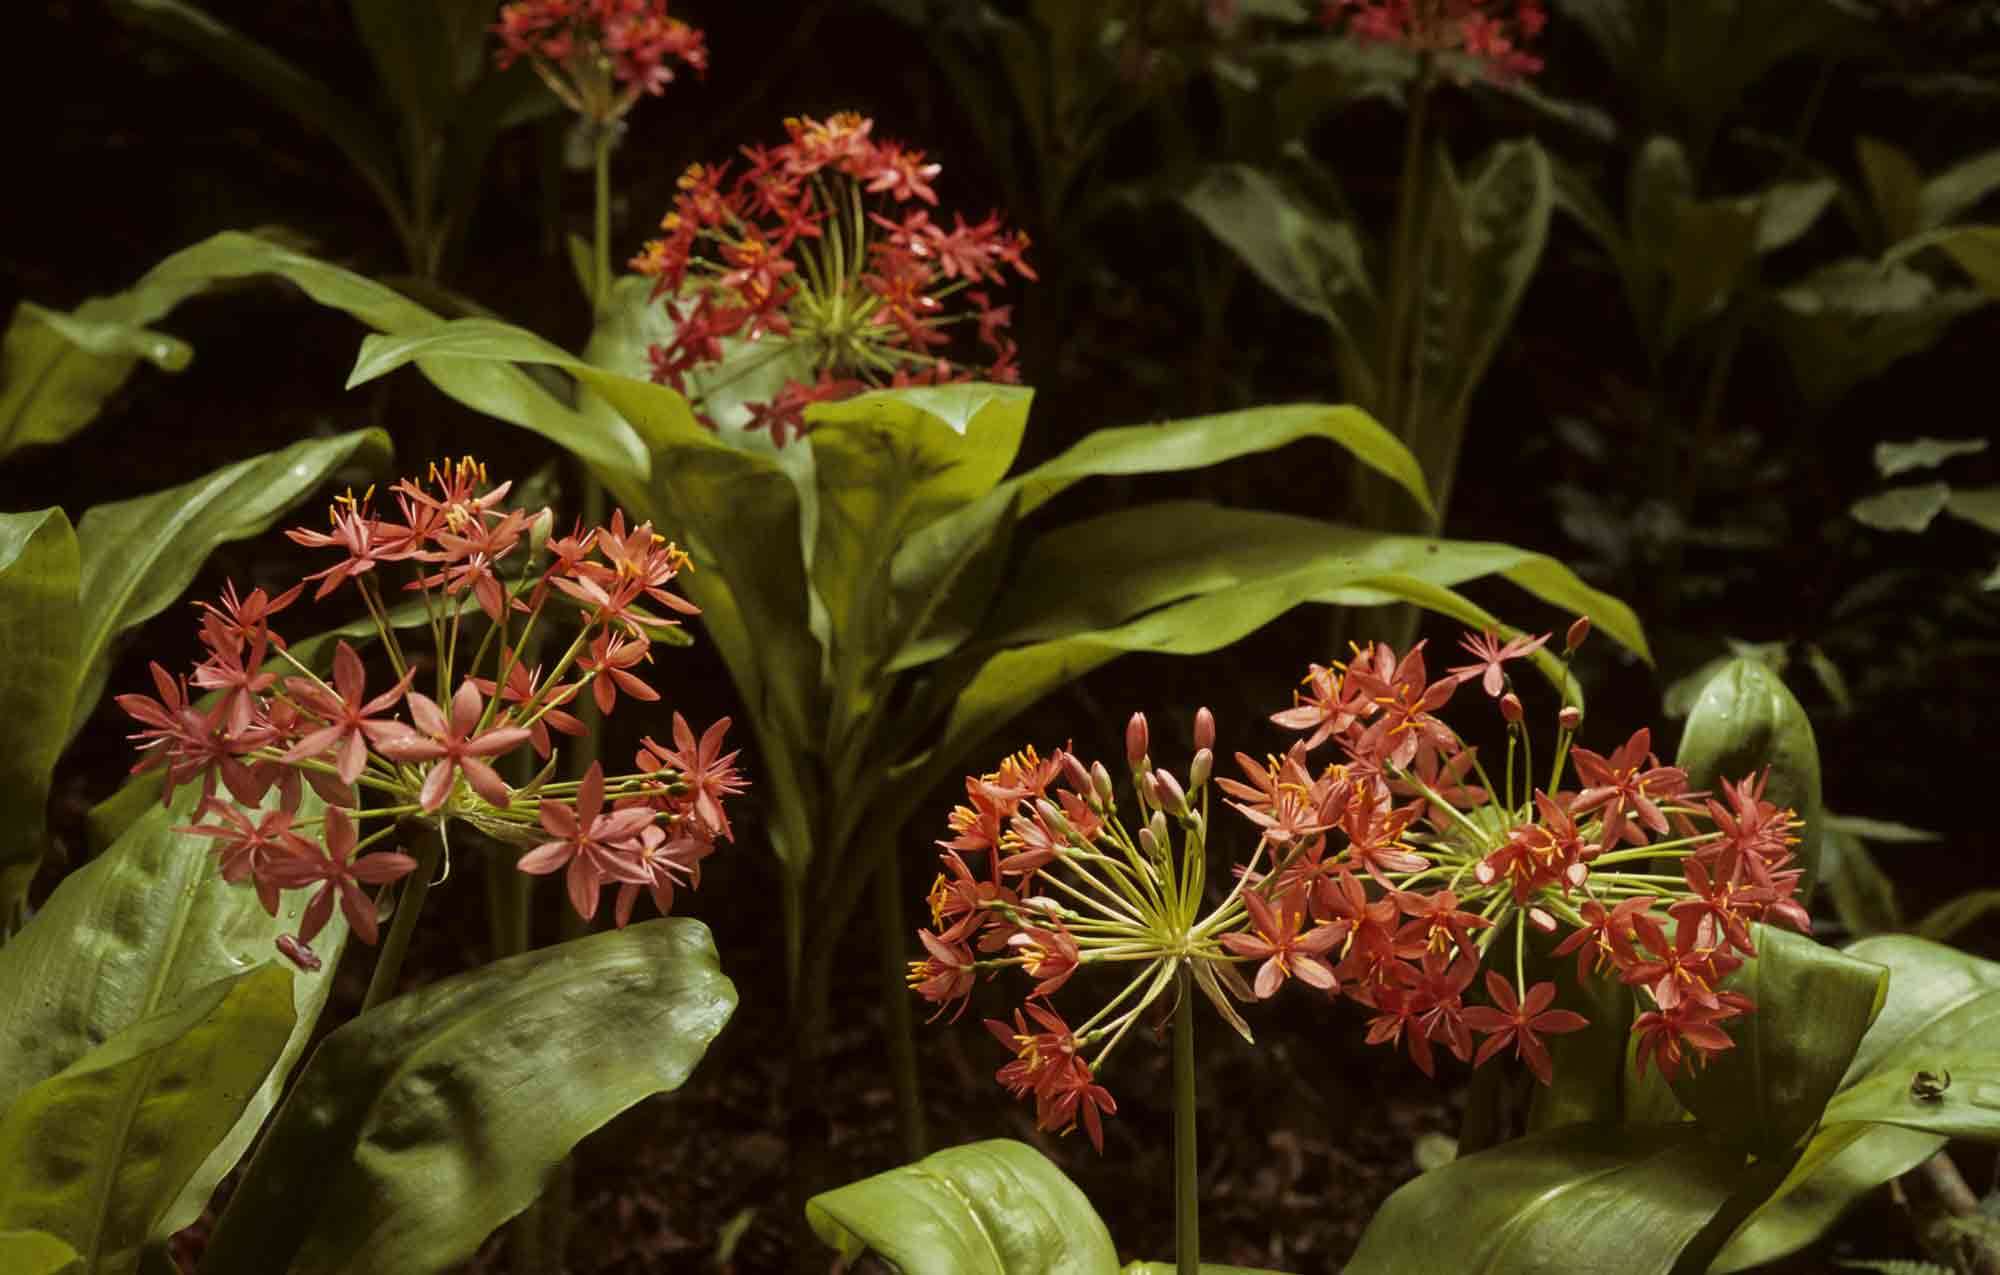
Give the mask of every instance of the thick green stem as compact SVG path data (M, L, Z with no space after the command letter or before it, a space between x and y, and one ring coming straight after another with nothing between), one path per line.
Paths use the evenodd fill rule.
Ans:
M361 1010L363 1014L393 996L410 940L443 852L442 834L437 826L412 822L404 826L411 831L415 845L417 865L406 877L397 901L389 932L383 941Z
M1190 966L1184 962L1177 972L1178 998L1174 1027L1176 1243L1177 1275L1199 1275L1199 1189L1197 1167L1196 1073L1193 1035L1194 1013L1194 990Z
M1378 395L1383 424L1400 438L1409 438L1404 415L1404 375L1412 298L1421 287L1421 279L1412 277L1424 189L1425 134L1435 69L1428 53L1422 56L1412 89L1392 233L1391 254L1384 283L1389 303L1382 330L1382 364L1378 371Z
M884 1031L888 1038L889 1055L898 1111L898 1122L906 1160L915 1161L927 1154L927 1132L915 1045L915 1031L909 991L904 982L903 950L906 932L898 862L892 844L876 854L873 873Z

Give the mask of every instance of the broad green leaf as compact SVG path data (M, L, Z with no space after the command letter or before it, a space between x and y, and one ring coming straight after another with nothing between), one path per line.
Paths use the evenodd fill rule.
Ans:
M1858 521L1877 530L1919 533L1927 529L1938 514L1945 509L1952 492L1947 483L1936 482L1920 485L1907 485L1889 489L1855 501L1848 511Z
M1962 930L2000 909L2000 890L1986 889L1965 894L1940 905L1918 922L1912 932L1919 937L1939 942L1948 942Z
M635 1103L683 1084L736 1005L735 988L720 971L708 930L689 918L662 918L510 958L395 998L336 1030L319 1047L261 1144L211 1239L204 1275L377 1273L383 1275L444 1271L470 1258L489 1233L535 1200L552 1170L580 1139Z
M216 1145L230 1132L277 1063L295 1029L291 972L269 962L255 970L202 987L177 1000L172 1008L128 1026L60 1072L15 1097L0 1120L0 1229L35 1229L61 1237L81 1255L87 1273L136 1271L141 1248Z
M1378 301L1354 222L1323 215L1267 173L1246 165L1222 165L1211 169L1180 197L1182 205L1237 255L1266 286L1291 305L1330 324L1342 352L1343 390L1358 403L1372 403L1379 389L1374 366Z
M222 468L190 483L88 510L76 529L81 553L80 604L83 620L77 648L81 680L68 727L72 736L96 706L109 673L112 643L119 635L160 613L180 597L217 545L256 536L345 466L378 467L389 459L388 437L380 430L363 430L330 438L309 440Z
M1094 546L1084 563L1066 557L1062 579L1087 565L1093 588L1103 587L1121 606L1107 609L1074 587L1035 596L1026 586L996 608L1015 628L995 627L977 651L969 648L953 658L968 661L999 645L958 696L933 758L957 758L1041 696L1122 654L1141 651L1194 655L1223 648L1303 602L1358 606L1405 600L1484 626L1492 617L1451 591L1450 583L1488 573L1503 575L1558 606L1612 617L1618 607L1549 560L1505 546L1367 533L1301 518L1177 502L1141 507L1074 524L1043 539L1040 555L1045 559L1066 541ZM1160 562L1199 545L1205 554L1189 553L1180 568L1201 587L1193 593L1158 569ZM1126 619L1115 615L1125 604L1151 608ZM1034 554L1018 578L1035 582ZM1060 625L1045 622L1044 606L1064 617ZM1607 629L1637 630L1613 618Z
M142 326L159 314L129 315L121 297L95 298L67 315L24 301L17 305L0 344L0 459L25 446L61 442L89 424L142 359L172 373L184 369L193 353L185 343Z
M1660 322L1657 349L1661 356L1674 350L1697 324L1719 312L1736 292L1757 252L1762 209L1757 201L1726 200L1691 203L1683 208L1677 220L1668 273L1667 300Z
M1838 194L1838 185L1830 179L1775 183L1754 199L1760 209L1756 245L1758 253L1771 253L1794 242L1810 230Z
M1803 393L1814 406L1825 406L1902 359L1931 347L1957 318L1987 303L1988 298L1974 289L1941 289L1926 276L1893 259L1883 262L1848 259L1823 266L1799 282L1779 291L1770 317Z
M1866 1192L1921 1163L1945 1143L1943 1135L1863 1122L1835 1124L1836 1109L1855 1087L1874 1078L1879 1085L1901 1085L1904 1095L1917 1070L1951 1069L1955 1089L1961 1067L1955 1060L1971 1059L1975 1069L1993 1057L2000 1027L2000 965L1936 943L1904 935L1879 935L1850 945L1847 954L1887 968L1891 979L1884 1005L1859 1047L1826 1114L1828 1125L1819 1131L1777 1193L1733 1237L1717 1270L1737 1270L1782 1256L1817 1237ZM1847 1110L1866 1119L1869 1111L1856 1104ZM1969 1084L1979 1079L1975 1071L1967 1071Z
M909 1275L1116 1275L1120 1267L1110 1235L1081 1190L1041 1153L1017 1141L989 1140L939 1151L919 1161L810 1198L806 1217L816 1235L848 1262L870 1250Z
M1740 1156L1704 1138L1698 1128L1580 1125L1531 1134L1427 1172L1391 1195L1370 1223L1345 1271L1350 1275L1385 1275L1440 1271L1506 1272L1610 1270L1667 1274L1747 1176Z
M1176 472L1204 468L1222 461L1270 450L1302 438L1321 437L1337 443L1370 468L1398 483L1428 513L1435 516L1419 464L1393 435L1356 407L1304 404L1258 408L1160 423L1097 430L1057 456L1002 484L1021 491L1023 517L1086 477Z
M1956 228L1935 234L1934 240L1979 286L1989 298L2000 298L2000 226L1973 226Z
M1819 1122L1887 993L1889 976L1881 967L1772 926L1752 927L1758 953L1726 981L1726 987L1749 995L1757 1009L1725 1024L1736 1044L1696 1070L1684 1072L1673 1082L1677 1096L1707 1129L1745 1149L1774 1160L1788 1152Z
M1946 511L1961 519L1972 523L1993 534L2000 534L2000 485L1978 488L1953 488L1946 499Z
M1932 1058L1920 1054L1907 1061L1923 1065L1901 1070L1884 1066L1846 1088L1827 1107L1825 1117L1830 1128L1843 1124L1886 1125L1944 1137L2000 1143L2000 1066L1975 1053L1954 1062L1942 1055ZM2000 1035L1989 1022L1985 1029L1986 1040L1972 1046L1973 1050L1987 1049Z
M1552 973L1557 982L1562 1007L1581 1013L1589 1022L1583 1030L1548 1038L1554 1075L1550 1084L1535 1086L1526 1127L1530 1133L1577 1124L1636 1122L1624 1109L1631 1025L1634 1015L1634 991L1609 974L1598 974L1579 983L1571 956L1552 964L1537 956L1542 972L1529 971L1530 981Z
M1723 667L1704 687L1690 713L1675 760L1687 772L1690 789L1719 793L1722 781L1736 782L1769 768L1764 799L1794 811L1802 824L1796 849L1797 863L1805 872L1799 888L1800 900L1808 901L1817 878L1824 821L1819 756L1812 726L1802 706L1773 669L1756 659L1738 658Z
M1178 1268L1175 1262L1146 1262L1134 1261L1123 1267L1123 1275L1176 1275ZM1203 1262L1199 1268L1203 1275L1282 1275L1265 1269L1222 1265Z
M78 608L79 554L75 535L60 508L22 514L0 514L0 649L7 653L0 670L0 717L12 737L0 756L0 943L11 934L44 851L46 836L46 810L54 766L65 741L78 674L78 635L82 623Z
M38 1231L0 1231L0 1267L15 1275L66 1275L80 1264L82 1258L71 1246L54 1236Z
M1821 876L1824 893L1831 898L1835 915L1849 933L1857 936L1902 929L1902 916L1894 885L1876 862L1865 841L1831 822L1822 843Z
M1903 442L1879 441L1873 451L1873 463L1881 477L1890 478L1911 470L1933 468L1954 457L1984 452L1990 444L1985 438L1940 439L1923 436Z
M281 56L224 25L199 8L179 0L112 0L112 11L183 46L257 91L269 102L309 128L319 131L339 148L372 189L392 217L400 221L405 213L400 199L395 158L389 142L367 116Z
M1972 157L1925 182L1920 196L1921 218L1920 229L1929 231L1944 226L1979 204L2000 188L2000 149Z
M267 915L248 886L230 886L219 877L210 840L171 831L189 817L197 790L183 787L171 809L155 805L106 852L67 876L32 920L0 953L0 1041L0 1109L115 1035L171 1006L182 991L215 983L271 959L276 936L297 930L309 892L286 891L276 919ZM201 1167L161 1226L162 1235L194 1221L216 1184L231 1169L270 1110L324 1005L347 933L338 910L314 943L327 971L293 980L295 1029L278 1064L250 1100L240 1120ZM311 815L318 802L308 791L300 809Z
M1940 840L1939 834L1893 821L1828 812L1827 825L1830 832L1836 830L1867 840L1903 844L1931 843Z

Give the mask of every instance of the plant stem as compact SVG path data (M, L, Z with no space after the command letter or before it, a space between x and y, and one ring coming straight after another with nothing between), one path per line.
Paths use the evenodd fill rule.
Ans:
M1432 58L1428 53L1420 55L1417 77L1412 88L1392 232L1391 254L1384 284L1389 301L1382 332L1382 365L1378 371L1378 395L1383 423L1398 437L1408 441L1408 431L1402 418L1404 405L1403 363L1407 360L1406 331L1412 295L1420 289L1421 280L1411 278L1424 183L1425 135L1434 74Z
M609 311L611 299L610 228L610 156L617 132L610 124L599 127L594 148L594 165L595 187L593 234L594 287L591 300L596 314L600 319Z
M1178 971L1178 1001L1174 1026L1176 1253L1178 1275L1199 1275L1199 1202L1197 1164L1196 1077L1193 1034L1194 1014L1194 992L1190 966L1184 961Z
M887 1034L892 1075L897 1103L899 1128L907 1161L921 1159L927 1152L927 1133L915 1047L914 1025L909 992L903 980L902 946L906 932L903 917L899 865L892 846L875 855L874 888L878 937L880 985L883 1009L883 1030Z
M388 935L384 940L361 1009L363 1014L393 996L409 943L443 851L443 840L437 825L413 822L407 825L414 832L417 866L404 880Z

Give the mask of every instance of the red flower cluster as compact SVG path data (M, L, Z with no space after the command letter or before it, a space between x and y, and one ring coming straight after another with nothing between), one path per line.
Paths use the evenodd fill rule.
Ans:
M1346 29L1359 40L1402 45L1417 50L1461 53L1480 62L1494 80L1508 81L1540 71L1544 62L1521 47L1539 36L1548 18L1541 0L1323 0L1319 17L1322 25L1333 25L1346 15Z
M291 530L298 544L339 549L341 560L309 577L321 598L354 580L368 607L397 677L371 697L362 658L344 639L335 645L330 682L296 658L270 622L299 598L304 582L276 596L227 588L219 603L201 605L201 638L208 654L188 678L150 666L158 696L121 695L117 702L140 723L138 772L162 769L167 802L179 784L202 784L194 834L213 839L225 880L250 883L275 916L281 890L319 886L300 928L281 948L303 966L336 898L364 942L376 938L376 907L359 887L393 882L416 866L406 854L360 852L396 831L396 819L464 819L490 834L532 846L534 817L518 808L495 763L526 745L549 758L552 730L581 735L585 724L562 708L587 689L607 713L620 692L651 702L659 693L630 671L674 621L648 607L691 615L697 608L667 588L687 559L644 524L628 530L620 512L605 526L532 545L553 515L500 508L511 484L488 488L484 468L469 459L394 486L400 521L375 516L366 497L344 497L330 509L331 531ZM522 857L522 870L543 873L570 864L570 896L580 914L593 915L602 884L621 883L616 919L623 926L642 886L667 910L675 886L696 883L699 863L730 830L720 802L745 786L720 744L727 718L699 739L676 713L672 748L646 740L634 774L609 781L616 813L600 816L608 784L599 766L579 783L535 782L541 829L560 839ZM378 566L409 562L437 649L435 699L412 688L419 669L406 656L381 594ZM553 602L577 629L547 678L516 656ZM485 616L491 628L469 663L459 666L460 641ZM328 804L322 821L299 818L303 783ZM380 818L384 826L357 840L356 822ZM491 653L495 677L476 676L478 661ZM275 787L276 808L260 809Z
M1116 1108L1094 1075L1141 1012L1185 972L1244 1035L1249 1034L1229 999L1267 999L1290 979L1369 1009L1368 1041L1403 1046L1428 1075L1439 1047L1476 1066L1510 1050L1545 1084L1553 1077L1546 1037L1584 1028L1583 1016L1556 1006L1557 984L1523 977L1528 932L1569 932L1553 952L1577 955L1579 980L1607 971L1645 997L1635 1026L1641 1062L1671 1074L1733 1044L1721 1025L1755 1006L1721 984L1754 950L1750 923L1775 921L1809 929L1792 860L1799 819L1764 799L1762 777L1722 784L1721 801L1689 790L1685 773L1654 758L1645 729L1607 756L1572 746L1581 713L1564 708L1549 791L1532 787L1532 745L1504 665L1537 652L1548 638L1467 637L1473 661L1432 679L1421 643L1402 655L1375 643L1344 664L1312 667L1294 704L1272 720L1303 735L1281 759L1236 755L1243 779L1212 778L1214 721L1202 712L1186 783L1151 763L1144 716L1131 720L1126 745L1143 822L1135 836L1119 820L1109 771L1060 749L1046 761L1029 749L966 781L967 802L951 811L921 959L910 964L911 987L943 1012L967 1004L980 973L1016 966L1034 983L1010 1023L989 1019L988 1028L1015 1056L998 1078L1018 1096L1035 1098L1041 1128L1068 1129L1080 1119L1101 1147L1100 1117ZM1257 846L1219 903L1203 895L1210 782L1260 831ZM1497 703L1511 739L1501 784L1437 713L1474 681ZM1139 973L1093 1016L1073 1030L1048 1001L1083 966L1102 962ZM1313 770L1309 754L1332 740L1345 760ZM1514 978L1494 970L1504 935ZM1572 652L1589 630L1580 620L1566 644ZM1484 1005L1468 999L1483 968ZM1517 787L1516 746L1530 749ZM1240 961L1258 966L1249 981L1234 971ZM1679 859L1678 881L1656 865Z
M733 354L726 378L744 375L746 365L789 357L784 385L768 399L748 405L748 427L770 429L778 443L805 429L804 411L811 403L847 397L871 386L921 384L971 379L976 365L949 358L954 325L977 324L971 344L988 352L983 374L993 380L1014 380L1016 348L1006 334L1012 306L995 304L988 289L1003 284L1008 270L1030 280L1025 234L1004 231L996 213L972 225L956 214L949 229L931 220L938 166L920 151L872 138L872 120L844 112L825 120L787 119L788 141L775 147L746 146L742 169L696 164L683 172L673 207L660 222L665 235L648 243L630 266L656 280L655 295L667 295L676 326L675 338L650 350L655 378L693 397L702 420L715 425L702 398L703 373L724 361L726 340L761 344L761 355ZM954 312L946 302L961 291L972 310Z
M703 31L670 16L668 0L517 0L502 7L499 22L490 29L502 40L495 60L503 69L526 56L553 90L574 111L601 122L623 116L642 94L660 94L675 78L676 63L705 74L709 60Z

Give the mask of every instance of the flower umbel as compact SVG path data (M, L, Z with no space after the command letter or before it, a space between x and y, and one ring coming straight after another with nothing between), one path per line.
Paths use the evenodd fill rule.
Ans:
M676 77L677 64L702 75L708 67L704 32L669 15L669 0L522 0L504 5L493 29L502 43L495 59L503 69L524 57L566 106L593 123L605 124L627 114L641 96L661 93Z

